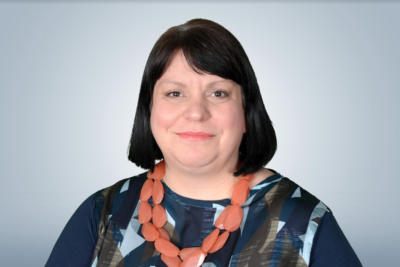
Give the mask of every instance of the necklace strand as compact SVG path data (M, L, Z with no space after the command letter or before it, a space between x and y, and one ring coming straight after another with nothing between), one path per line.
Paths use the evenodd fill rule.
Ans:
M250 192L249 181L254 178L254 174L250 174L245 176L239 176L240 180L234 187L230 205L226 206L215 222L216 229L211 232L203 241L201 247L195 247L185 248L181 250L171 242L169 234L163 227L167 221L165 209L161 206L161 202L164 196L164 189L161 181L164 177L165 173L165 161L160 161L155 167L154 172L148 171L146 181L143 185L140 195L139 214L138 218L142 226L142 234L147 242L153 242L157 251L161 253L161 258L168 267L198 267L202 265L208 253L212 253L217 251L223 247L231 232L236 231L240 226L243 216L241 205L245 203ZM147 202L152 196L153 207Z

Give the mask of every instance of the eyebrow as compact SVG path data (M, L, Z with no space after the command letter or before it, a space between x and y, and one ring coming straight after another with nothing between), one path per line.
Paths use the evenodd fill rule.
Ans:
M187 85L181 82L170 80L162 80L160 83L160 84L165 83L169 83L179 86L185 87ZM207 87L209 87L219 83L225 83L229 81L226 80L218 80L220 81L215 81L208 84L207 83Z
M168 80L163 80L159 82L161 83L159 84L165 83L169 83L180 86L184 87L185 85L185 84L180 82Z

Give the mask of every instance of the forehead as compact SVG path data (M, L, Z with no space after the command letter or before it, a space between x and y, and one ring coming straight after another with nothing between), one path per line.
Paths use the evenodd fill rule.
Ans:
M200 74L194 71L189 65L181 49L174 51L169 61L165 67L163 73L156 83L160 85L163 84L168 84L183 85L194 83L199 83L209 85L226 83L227 84L232 84L233 81L215 75L203 73Z

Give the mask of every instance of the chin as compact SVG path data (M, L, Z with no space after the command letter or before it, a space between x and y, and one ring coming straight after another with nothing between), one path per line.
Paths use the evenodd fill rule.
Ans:
M214 157L208 153L182 153L181 155L177 155L177 160L183 165L192 168L196 168L204 166L214 161L215 157Z

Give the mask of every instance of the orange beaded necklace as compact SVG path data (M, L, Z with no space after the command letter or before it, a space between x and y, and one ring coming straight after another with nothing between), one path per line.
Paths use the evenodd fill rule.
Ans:
M161 181L164 177L165 173L165 165L164 161L160 161L155 167L154 172L148 171L147 176L148 178L141 188L139 210L139 221L142 225L142 233L146 241L154 242L155 247L161 254L161 258L168 267L198 267L202 265L207 254L215 252L222 248L229 236L229 233L238 229L244 216L240 205L244 204L250 192L249 182L255 175L251 174L244 176L239 176L240 180L234 187L230 205L226 207L217 219L215 223L216 229L213 231L204 239L201 247L195 247L180 249L170 242L170 238L168 233L163 227L167 221L165 209L160 204L164 195L164 189ZM153 207L147 202L151 196L154 204ZM220 230L225 230L221 235Z

